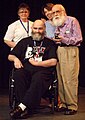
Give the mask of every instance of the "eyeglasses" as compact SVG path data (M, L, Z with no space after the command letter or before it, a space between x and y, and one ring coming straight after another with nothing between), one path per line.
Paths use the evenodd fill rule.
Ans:
M19 11L19 13L22 13L20 14L24 13L28 13L28 11Z
M53 14L57 14L56 13L58 14L62 12L64 10L56 10L58 11L54 11Z
M43 27L38 27L40 28L34 27L32 28L35 30L43 30Z

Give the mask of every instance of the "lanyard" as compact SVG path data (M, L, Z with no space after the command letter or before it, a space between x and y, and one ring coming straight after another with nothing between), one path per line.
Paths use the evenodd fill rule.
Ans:
M26 28L21 20L20 21L20 22L27 33L29 37L29 22L28 20L27 26L27 30Z
M43 41L41 41L41 43L39 47L41 48L43 43ZM36 41L34 41L34 45L36 48L37 44L36 46Z
M36 53L38 56L41 50L42 44L43 46L43 42L42 40L40 46L38 46L36 45L36 41L34 41L34 45L36 48L37 46Z

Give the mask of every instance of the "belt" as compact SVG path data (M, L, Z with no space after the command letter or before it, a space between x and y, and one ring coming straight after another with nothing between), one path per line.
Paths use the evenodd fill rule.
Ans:
M58 45L58 46L63 47L77 47L79 46L71 45L67 45L63 43L59 44Z

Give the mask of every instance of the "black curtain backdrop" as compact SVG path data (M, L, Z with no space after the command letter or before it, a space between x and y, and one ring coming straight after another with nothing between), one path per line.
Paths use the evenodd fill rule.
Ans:
M31 10L30 16L30 20L35 21L33 20L39 19L44 16L42 15L41 10L42 5L47 4L45 3L51 2L55 4L58 3L63 4L66 9L68 15L76 17L78 19L81 26L83 38L83 41L80 48L80 68L79 81L79 85L85 87L85 40L84 42L85 37L84 32L85 34L85 14L84 16L85 9L83 1L77 0L69 0L71 1L67 0L1 0L0 3L0 88L8 88L9 81L10 67L10 63L7 58L9 53L10 49L3 41L3 38L7 29L8 25L12 23L13 22L18 19L17 13L17 9L20 3L24 2L28 4L30 6Z

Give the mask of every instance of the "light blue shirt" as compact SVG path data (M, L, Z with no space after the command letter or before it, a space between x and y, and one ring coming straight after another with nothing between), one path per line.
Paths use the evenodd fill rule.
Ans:
M56 27L51 24L49 20L48 19L45 23L46 27L46 37L51 38L51 40L54 36L55 31Z

